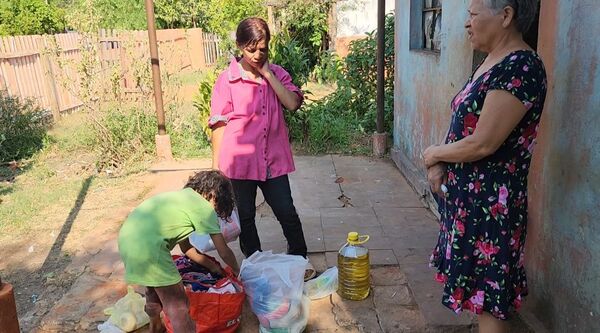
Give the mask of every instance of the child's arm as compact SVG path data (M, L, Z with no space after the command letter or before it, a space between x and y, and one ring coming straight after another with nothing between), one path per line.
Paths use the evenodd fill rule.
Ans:
M197 251L190 243L188 238L187 238L180 242L179 241L179 246L186 256L196 263L208 269L210 272L219 274L220 275L224 275L224 273L220 266L210 259L205 255Z
M221 258L233 271L236 276L239 274L239 268L234 254L227 244L222 234L220 233L218 234L212 234L210 235L213 242L218 253Z

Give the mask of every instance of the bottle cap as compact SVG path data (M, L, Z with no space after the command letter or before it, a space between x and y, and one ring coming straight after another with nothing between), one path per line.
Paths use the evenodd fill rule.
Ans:
M359 236L357 232L349 232L348 235L348 239L347 237L348 242L353 242L358 241L358 236Z
M348 235L347 240L348 244L353 245L363 244L369 240L369 236L367 235L360 235L356 232L349 232Z

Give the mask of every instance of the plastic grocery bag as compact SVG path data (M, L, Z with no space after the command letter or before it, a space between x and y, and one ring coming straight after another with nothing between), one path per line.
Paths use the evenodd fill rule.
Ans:
M296 333L304 331L308 322L310 307L310 298L303 296L298 307L294 307L296 310L292 312L288 312L288 315L284 316L279 319L274 319L270 321L271 328L268 329L260 325L259 329L259 333Z
M312 300L322 298L328 296L337 291L338 285L338 270L336 266L335 266L328 269L324 272L318 277L314 279L308 281L304 283L304 294Z
M104 310L105 314L110 316L107 322L113 325L101 325L97 328L102 331L104 330L109 331L113 330L113 326L118 328L125 332L132 332L144 326L149 323L149 318L144 310L146 299L136 292L130 285L127 290L127 294L116 302L114 306Z
M273 254L271 250L264 252L256 252L248 258L242 261L240 272L240 279L246 291L252 310L260 322L260 332L269 333L299 333L303 331L308 320L310 302L303 295L304 273L307 267L308 261L301 256L281 254Z
M233 210L231 215L228 221L224 219L218 218L220 226L221 232L223 236L227 243L234 241L237 239L241 231L241 228L238 214L236 210ZM189 237L190 244L201 252L205 253L216 249L209 234L200 234L193 232Z
M108 321L107 321L103 323L98 325L97 328L99 332L104 333L127 333L110 322Z
M198 292L192 291L191 288L186 288L185 292L189 302L190 316L196 325L195 333L234 333L240 325L243 305L246 298L242 284L234 274L230 267L226 267L224 277L217 281L213 287L220 285L228 285L236 291L232 293L220 293L208 291ZM168 333L173 333L173 327L167 315L163 313L163 319ZM220 266L219 262L214 258L209 256L208 258ZM172 258L176 260L180 257L176 255Z

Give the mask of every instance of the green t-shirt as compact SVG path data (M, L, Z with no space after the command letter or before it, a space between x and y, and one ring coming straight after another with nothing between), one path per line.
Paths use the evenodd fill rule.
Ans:
M125 278L128 283L152 287L158 287L176 284L182 280L172 260L170 253L177 243L185 239L194 231L200 234L217 234L221 232L213 205L192 189L186 188L178 191L162 193L147 199L132 211L120 229L118 241L120 254L125 266L126 273Z

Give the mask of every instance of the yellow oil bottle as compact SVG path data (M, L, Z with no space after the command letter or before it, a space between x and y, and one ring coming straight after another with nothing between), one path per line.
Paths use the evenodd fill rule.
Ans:
M362 300L368 297L370 289L370 268L369 253L367 248L363 244L369 240L369 235L360 235L356 232L348 232L347 243L338 251L338 288L337 293L343 298L351 300Z

